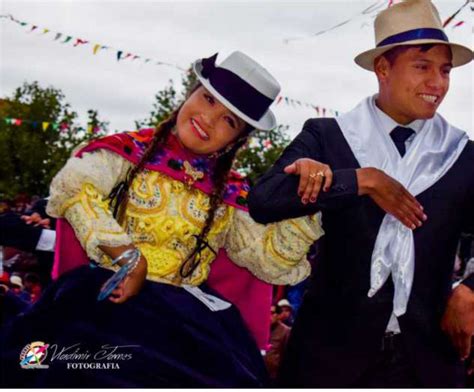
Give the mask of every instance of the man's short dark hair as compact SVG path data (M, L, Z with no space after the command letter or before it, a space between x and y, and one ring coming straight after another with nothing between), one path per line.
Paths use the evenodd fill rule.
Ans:
M390 65L392 67L399 55L407 51L408 49L413 48L417 48L422 52L426 52L430 50L432 47L439 44L428 43L430 44L410 45L404 45L396 46L390 49L379 56L380 57L382 56L386 58Z

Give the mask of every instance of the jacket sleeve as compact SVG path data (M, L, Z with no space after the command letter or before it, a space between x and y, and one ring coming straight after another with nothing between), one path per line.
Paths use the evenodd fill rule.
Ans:
M349 169L333 170L333 182L331 188L328 192L320 192L316 203L303 204L297 193L299 181L299 176L284 173L285 167L300 158L308 158L322 162L328 163L324 153L324 142L321 136L320 123L316 120L307 120L302 131L284 151L271 169L261 177L256 185L251 189L248 202L251 216L258 222L263 223L275 222L280 220L314 214L315 212L326 209L336 209L357 198L358 189L355 169Z
M274 284L289 284L293 285L305 279L310 273L310 265L306 257L309 248L313 242L323 235L319 214L295 219L286 220L278 223L263 225L255 222L246 211L234 210L232 221L226 237L224 246L231 260L238 265L246 268L261 280Z
M473 191L471 195L468 199L468 203L467 204L469 209L468 213L464 214L465 218L463 228L463 232L474 236L474 185L471 190ZM474 291L474 273L472 273L464 279L461 283L467 286ZM474 254L471 254L471 257L474 257Z
M46 210L49 215L56 218L63 217L71 224L80 243L90 258L99 263L102 261L103 253L99 248L100 244L112 247L131 244L131 239L125 231L114 218L110 212L107 197L115 185L125 178L127 171L131 164L115 153L105 150L99 150L83 154L82 158L72 157L54 178L50 187L50 198Z

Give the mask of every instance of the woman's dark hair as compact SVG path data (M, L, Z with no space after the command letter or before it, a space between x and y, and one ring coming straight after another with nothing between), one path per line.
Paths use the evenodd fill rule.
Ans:
M181 266L180 273L182 277L187 277L191 275L200 263L201 255L201 251L208 247L215 253L205 240L211 228L215 215L216 211L220 206L230 170L232 166L235 156L240 147L246 142L248 135L254 128L247 124L241 136L229 150L225 149L223 153L218 157L211 178L213 186L211 193L209 202L210 206L204 225L200 233L196 238L196 244L194 249L188 256ZM128 173L126 179L117 185L111 192L109 196L114 216L120 224L123 220L128 200L128 191L136 175L143 170L144 166L155 153L158 146L164 144L168 138L173 128L176 124L178 114L183 104L183 102L167 119L157 125L152 142L146 149L139 163L132 168ZM202 85L199 82L189 90L186 99Z

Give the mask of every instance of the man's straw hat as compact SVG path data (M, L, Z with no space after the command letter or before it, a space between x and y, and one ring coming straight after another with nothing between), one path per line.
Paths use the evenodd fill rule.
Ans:
M449 45L452 52L452 63L454 67L463 65L471 61L473 57L473 53L471 49L458 44L450 43L446 35L443 30L442 23L437 10L430 0L405 0L386 9L378 14L375 20L374 25L376 46L375 48L364 52L355 57L355 62L363 68L372 71L374 70L374 60L383 53L394 47L402 45L439 44Z

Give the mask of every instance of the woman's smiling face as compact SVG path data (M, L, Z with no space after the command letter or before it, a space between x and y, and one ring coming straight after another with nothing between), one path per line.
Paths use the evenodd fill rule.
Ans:
M176 126L178 138L184 147L197 154L209 154L219 151L237 139L245 129L246 123L222 104L206 89L200 85L185 102L178 113Z

